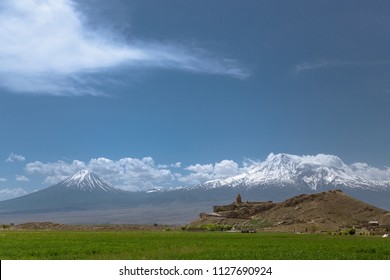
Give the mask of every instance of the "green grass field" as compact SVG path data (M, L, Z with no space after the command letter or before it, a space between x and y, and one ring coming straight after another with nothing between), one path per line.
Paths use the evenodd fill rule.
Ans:
M0 235L0 259L36 259L40 260L57 259L61 260L104 259L135 259L139 260L162 259L168 260L175 259L219 259L274 259L279 260L338 259L390 259L390 239L377 236L338 236L313 234L301 235L281 233L263 233L249 234L218 232L147 231L102 231L98 232L84 231L1 231Z

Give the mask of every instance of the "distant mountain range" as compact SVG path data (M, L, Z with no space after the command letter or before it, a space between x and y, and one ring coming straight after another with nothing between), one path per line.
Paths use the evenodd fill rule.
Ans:
M65 213L77 211L81 211L80 218L75 217L71 222L87 222L81 218L86 211L102 211L105 221L133 223L149 223L157 220L161 222L168 221L169 223L184 222L194 218L200 210L209 211L214 204L231 203L239 192L244 200L255 201L281 201L303 193L313 193L329 190L340 189L352 196L369 203L388 210L390 209L390 181L374 180L361 176L349 166L344 164L338 157L326 155L320 155L313 157L302 157L285 154L270 154L265 161L251 166L245 173L225 179L209 181L202 185L165 190L157 189L146 191L132 192L121 190L88 170L82 170L63 181L53 186L24 196L0 202L0 224L5 217L26 217L30 214L34 214L35 219L50 213ZM94 221L100 222L97 216ZM113 212L111 216L107 214Z

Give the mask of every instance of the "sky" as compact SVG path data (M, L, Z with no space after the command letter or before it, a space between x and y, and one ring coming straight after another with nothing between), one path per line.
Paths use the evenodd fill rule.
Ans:
M0 0L0 200L24 194L50 186L83 168L88 168L122 188L132 190L199 184L209 180L235 175L245 171L251 164L265 160L270 153L287 153L297 155L333 154L348 164L358 163L384 171L390 166L390 109L390 3L386 1L347 1L217 0L212 1L166 0L162 1L142 0Z

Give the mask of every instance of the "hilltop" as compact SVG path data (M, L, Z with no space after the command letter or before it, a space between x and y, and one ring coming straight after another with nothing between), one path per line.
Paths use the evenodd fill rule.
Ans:
M232 226L236 228L249 228L273 231L302 232L338 231L350 228L363 229L370 231L388 231L390 228L390 212L366 203L351 197L339 190L334 190L312 194L304 194L293 197L282 202L274 202L270 201L262 202L242 202L239 196L234 203L228 205L214 206L214 212L210 213L201 213L199 219L193 222L190 226L194 228L209 224Z

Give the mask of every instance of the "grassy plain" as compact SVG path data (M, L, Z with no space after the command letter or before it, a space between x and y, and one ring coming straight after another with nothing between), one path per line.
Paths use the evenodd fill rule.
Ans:
M244 259L309 260L322 259L326 260L351 259L390 259L390 239L377 236L340 236L313 234L263 233L249 234L218 232L150 231L54 231L0 231L0 259L31 259L46 260L55 259L60 260L105 259L118 260L127 259L148 260L152 259L177 260L196 259L200 260L209 259L215 260L230 259Z

